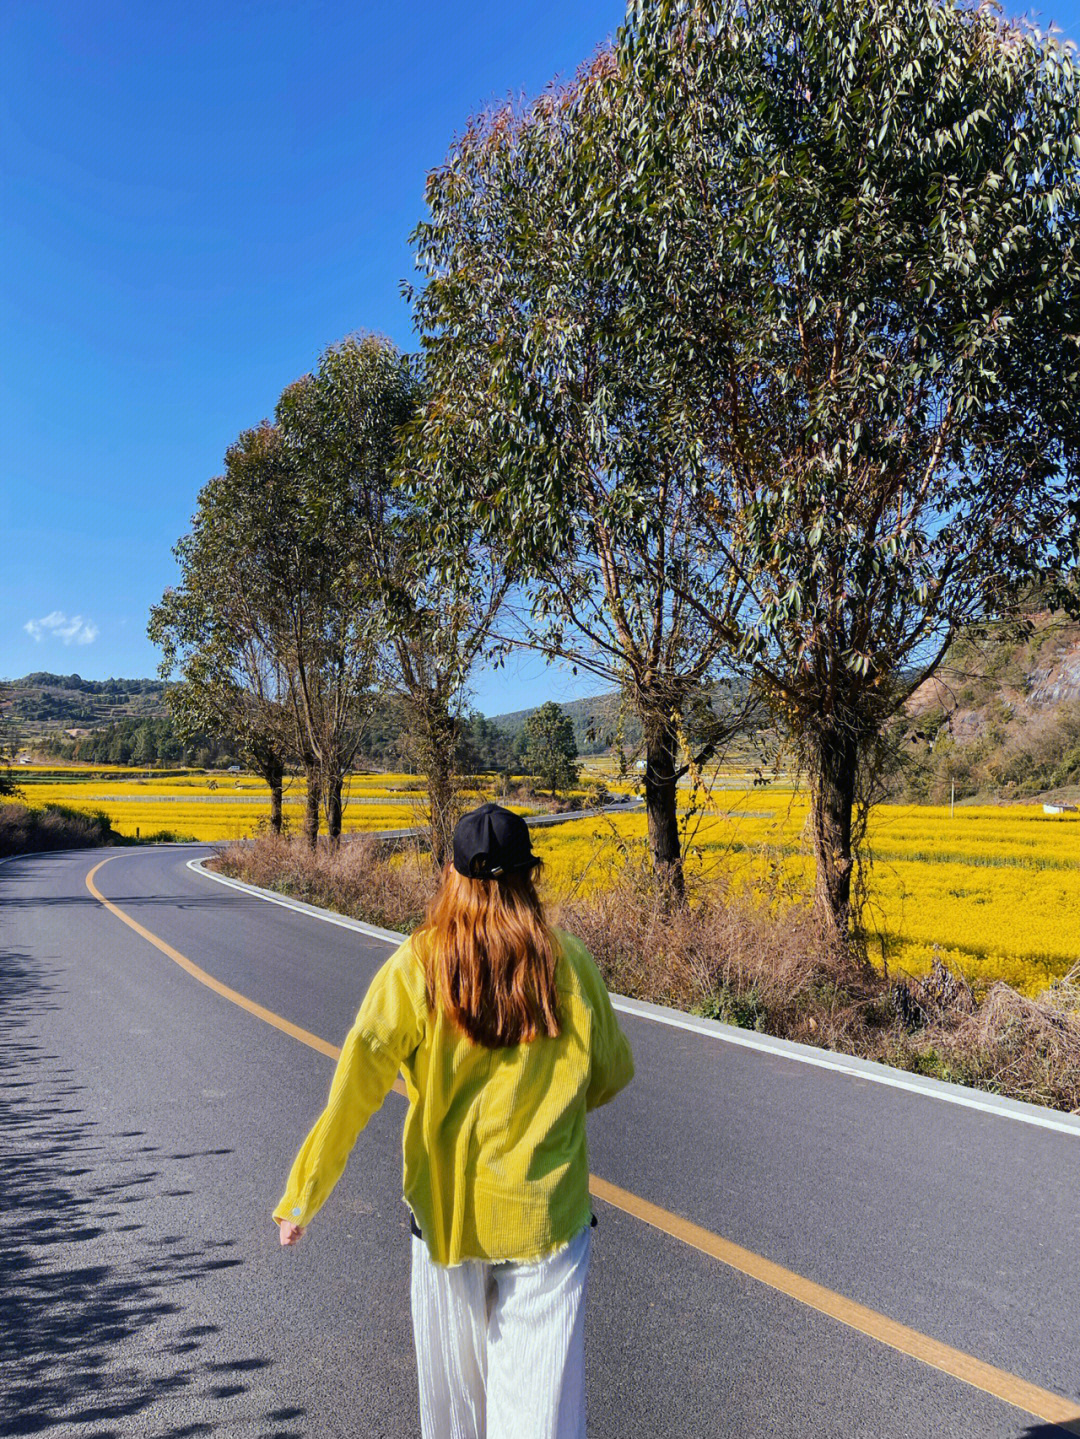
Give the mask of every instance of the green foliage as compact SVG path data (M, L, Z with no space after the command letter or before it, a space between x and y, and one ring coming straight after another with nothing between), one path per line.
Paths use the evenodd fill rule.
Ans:
M288 542L288 535L274 527L287 514L292 497L288 485L291 470L280 433L267 424L242 434L226 453L224 474L209 481L200 493L191 531L174 547L182 578L151 610L147 635L162 649L161 676L180 676L168 693L168 708L183 743L196 745L203 735L221 739L257 766L285 749L285 701L289 684L284 627L273 591L276 575L285 566L275 553L275 545Z
M999 1085L987 1080L981 1072L978 1055L945 1055L932 1045L921 1048L900 1051L892 1058L892 1062L914 1073L951 1083L969 1085L997 1092Z
M696 380L712 466L707 483L722 514L734 504L733 555L753 595L742 643L760 685L810 764L822 904L845 927L860 757L876 746L883 725L965 625L1016 608L1035 575L1054 572L1076 548L1080 446L1080 91L1073 54L984 8L930 0L848 0L823 8L813 0L639 6L617 50L610 85L632 96L643 139L618 186L618 208L668 256L666 352L688 386ZM642 291L648 241L627 247L621 293Z
M559 790L573 787L578 782L579 772L577 763L578 751L572 722L557 703L548 701L533 712L525 722L520 739L522 759L529 772L537 777L555 795Z
M452 554L463 521L500 549L521 591L509 636L612 682L648 740L650 829L658 865L679 863L674 796L679 725L689 699L733 650L738 609L747 592L713 538L727 530L731 507L713 491L701 502L709 464L699 389L668 348L668 258L648 220L649 200L626 207L613 187L638 173L644 145L637 93L616 83L615 58L604 54L566 91L551 91L518 113L511 108L472 121L426 189L430 216L413 234L425 286L416 297L427 397L408 449L418 491L426 496L436 548Z
M724 984L705 1002L693 1011L701 1016L746 1029L761 1032L766 1031L768 1020L768 1010L756 987L738 988Z
M1080 111L1074 58L993 13L934 0L878 0L822 8L809 0L772 0L766 4L662 4L643 11L620 56L623 72L643 96L642 116L659 159L633 194L654 201L671 257L671 304L686 318L677 353L698 375L718 414L717 452L731 477L747 476L741 549L761 607L749 641L759 647L759 673L795 727L809 732L836 724L871 734L899 700L904 669L931 661L958 626L1007 605L1027 581L1062 555L1080 446L1080 252L1074 220L1080 195Z
M195 731L182 741L170 716L125 719L78 737L50 736L37 747L44 753L80 762L142 766L175 765L202 767L222 767L237 762L239 757L234 748L203 732Z
M457 761L461 772L465 774L480 774L506 770L513 758L513 741L508 733L481 714L476 713L469 716L459 732Z
M427 485L441 496L446 538L463 511L498 538L527 582L535 642L620 681L651 737L650 792L660 797L673 760L670 727L713 664L740 656L810 761L821 806L815 826L822 873L850 874L850 816L860 755L959 629L990 611L1007 612L1032 579L1075 552L1080 511L1074 495L1080 446L1080 112L1073 54L994 13L937 0L672 0L632 7L626 29L570 86L472 123L427 186L430 215L413 237L427 282L416 302L430 392L417 442ZM839 915L846 909L846 878L827 900Z
M273 787L280 784L283 765L294 757L302 763L309 779L309 840L314 843L320 795L325 798L332 838L340 832L342 781L358 750L376 695L378 649L386 634L386 610L378 578L382 523L397 432L412 405L409 368L391 344L363 335L327 349L316 372L289 386L279 399L275 421L244 432L226 454L225 472L204 486L191 532L176 547L184 581L153 608L148 633L163 648L162 674L178 671L182 681L170 694L170 708L181 732L231 736Z
M164 706L165 686L158 680L130 679L85 680L76 674L62 676L46 672L35 672L4 684L5 712L13 730L18 730L21 742L30 736L36 737L52 728L95 727L112 720L160 714Z
M14 689L31 688L52 689L105 698L113 704L129 701L132 697L147 695L153 697L159 696L162 688L161 682L149 679L129 679L111 678L101 681L86 680L76 673L66 676L57 675L50 672L33 672L11 683Z

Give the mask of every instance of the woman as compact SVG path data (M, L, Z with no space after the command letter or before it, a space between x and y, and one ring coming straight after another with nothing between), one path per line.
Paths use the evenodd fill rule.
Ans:
M326 1108L302 1146L275 1214L283 1246L295 1243L329 1195L361 1130L402 1071L410 1103L404 1126L404 1196L412 1215L412 1307L424 1439L582 1439L585 1433L583 1323L591 1228L585 1114L613 1097L633 1076L632 1056L595 963L580 941L548 926L531 877L538 865L524 819L490 802L464 816L454 831L452 856L421 928L394 953L374 978L341 1053Z

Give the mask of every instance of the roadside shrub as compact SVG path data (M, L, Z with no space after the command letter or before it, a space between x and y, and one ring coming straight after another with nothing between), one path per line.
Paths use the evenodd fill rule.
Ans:
M709 1000L697 1007L696 1012L702 1016L739 1027L761 1032L766 1028L767 1010L754 986L742 992L723 985Z
M112 830L110 818L103 810L87 814L60 804L48 804L41 808L31 807L19 802L0 803L0 857L24 853L106 845L116 842L119 837Z
M372 836L345 837L337 852L322 844L313 852L300 840L267 834L249 843L235 843L219 851L213 867L225 874L390 929L408 930L420 922L437 880L429 856L414 845L403 846L391 853Z

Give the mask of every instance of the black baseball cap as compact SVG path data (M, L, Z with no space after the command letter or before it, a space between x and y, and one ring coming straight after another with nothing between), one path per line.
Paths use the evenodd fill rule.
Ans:
M463 877L486 879L493 878L510 871L531 868L540 863L539 859L532 851L528 826L522 817L495 803L489 802L464 815L456 825L453 835L453 867Z

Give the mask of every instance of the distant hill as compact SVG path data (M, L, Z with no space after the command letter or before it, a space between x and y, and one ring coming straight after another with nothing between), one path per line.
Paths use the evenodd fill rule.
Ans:
M561 708L572 720L579 753L583 755L593 755L608 752L614 745L618 731L620 700L618 691L592 698L561 703ZM537 706L491 717L491 723L514 740L521 733L527 719L535 712ZM624 746L632 749L641 739L641 725L633 716L625 716L623 723Z
M126 679L86 680L77 674L64 676L37 671L18 679L0 682L0 741L12 754L89 764L192 765L203 767L229 765L235 758L228 745L211 736L198 736L185 746L177 737L165 703L169 685L157 679Z
M561 707L572 720L579 753L584 756L607 754L619 741L628 753L641 743L642 727L636 716L623 707L620 693L616 691L591 698L562 703ZM490 722L514 739L519 733L536 707L491 717ZM732 686L726 682L714 686L711 692L713 706L719 713L730 700Z
M165 700L166 684L160 680L112 678L100 681L86 680L77 674L64 676L46 672L35 672L18 679L0 682L0 711L18 742L31 743L51 732L73 728L96 729L128 719L160 718L166 714Z
M15 752L94 764L181 765L224 768L238 760L234 741L217 735L198 735L183 743L177 734L165 701L170 685L159 680L135 679L84 680L78 675L64 676L40 671L12 681L0 681L0 745ZM378 705L367 727L359 761L379 767L409 767L416 760L401 702L388 697ZM510 762L511 744L506 735L481 716L475 716L464 726L461 739L461 762L468 772L501 768Z
M1080 801L1080 624L1043 614L1032 616L1032 634L1018 641L999 628L981 640L958 643L936 676L917 690L896 726L900 764L890 783L894 796L947 802L955 782L957 797L1029 798L1052 794ZM55 753L74 748L67 731L93 731L75 741L88 759L138 762L138 755L169 761L213 765L233 762L227 746L209 738L184 748L173 737L165 700L169 685L157 679L84 680L80 676L37 672L0 684L0 710L9 743L25 749L44 744ZM609 753L619 739L628 753L641 743L640 723L629 712L620 716L620 695L616 692L565 703L583 757ZM464 738L470 768L499 768L509 762L513 743L533 709L523 709L473 721ZM364 746L364 760L381 767L410 762L407 723L399 705L387 700L373 717ZM725 702L719 689L713 701Z
M1019 799L1054 797L1080 803L1080 624L1042 613L1031 616L1031 634L1018 640L1000 626L981 639L958 642L935 677L918 688L894 727L898 765L889 782L893 797L945 804L955 787L956 798ZM612 749L619 723L620 697L613 693L562 705L571 718L581 755L595 755ZM513 739L533 711L527 709L494 716L491 722ZM640 725L632 715L623 716L621 741L629 752L641 741Z
M1052 794L1073 800L1080 797L1080 624L1045 614L1035 614L1031 634L1018 640L999 627L980 640L966 639L955 646L936 675L915 691L897 731L904 731L899 787L907 797L946 802L955 783L957 797L1030 798Z

